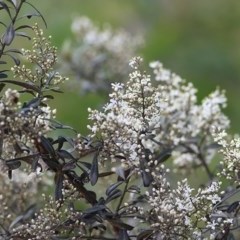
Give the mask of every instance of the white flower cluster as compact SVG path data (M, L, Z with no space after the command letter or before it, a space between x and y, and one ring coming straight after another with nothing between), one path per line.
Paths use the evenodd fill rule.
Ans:
M109 103L104 107L104 111L90 110L90 118L93 122L93 126L88 126L94 136L100 137L104 143L103 158L114 161L121 156L122 161L128 164L138 165L139 161L147 156L154 161L166 150L172 152L173 161L177 166L185 169L207 163L212 159L213 151L211 148L213 140L210 133L213 125L218 128L225 129L229 126L229 120L220 110L226 106L226 99L223 92L217 90L204 99L200 105L197 104L196 90L191 83L187 83L177 75L163 68L161 63L157 62L149 64L153 69L154 75L153 77L140 70L142 58L137 57L131 60L130 65L135 70L129 75L130 79L126 84L120 83L112 84L113 91L110 95Z
M62 68L69 72L73 72L76 78L81 80L81 91L84 92L95 91L99 90L104 92L111 89L111 82L123 81L129 73L128 62L125 60L131 58L136 54L136 50L142 45L143 40L138 36L131 36L128 32L121 30L113 31L109 25L104 26L102 29L96 26L89 18L83 16L75 19L72 24L72 31L75 37L76 44L70 43L69 41L64 44L62 55Z
M220 152L223 156L223 160L221 162L222 168L220 172L219 171L219 176L222 176L228 180L232 181L238 185L239 185L240 181L240 137L238 136L233 137L233 138L227 135L227 134L224 130L220 130L214 129L212 134L213 134L215 140L221 147Z
M2 137L1 146L1 157L6 160L11 159L17 156L23 155L31 149L29 148L34 146L34 141L39 138L43 134L45 134L50 131L50 124L49 119L54 119L56 111L51 109L48 106L34 107L34 104L24 107L20 101L20 95L17 90L7 89L4 94L0 102L0 133Z
M217 203L221 201L218 193L219 193L221 183L213 182L208 186L204 188L200 188L196 191L190 187L186 179L183 180L177 183L177 187L174 189L163 175L153 175L154 179L153 188L149 191L146 192L147 202L149 204L140 209L140 213L147 218L151 224L151 228L156 238L161 236L161 239L218 239L216 237L223 233L224 225L232 223L232 219L227 216L221 211L220 211L215 207Z
M206 186L197 188L197 189L190 187L187 179L182 180L177 182L176 186L170 183L167 173L168 171L162 163L160 166L155 166L151 173L153 180L152 184L145 193L144 201L140 201L135 205L131 203L136 200L132 199L128 200L125 204L126 208L125 211L136 216L135 221L135 226L147 226L149 236L151 235L153 239L175 239L179 240L186 239L192 239L196 240L203 239L207 240L212 239L224 239L225 234L228 230L226 229L234 229L234 223L238 221L234 219L234 215L228 210L226 212L226 203L219 194L222 183L217 181L213 181ZM228 207L229 209L233 207Z

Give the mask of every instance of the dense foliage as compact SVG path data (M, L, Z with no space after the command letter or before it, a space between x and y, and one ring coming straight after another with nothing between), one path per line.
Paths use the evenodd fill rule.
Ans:
M0 202L2 207L0 213L0 235L2 239L131 239L145 240L150 239L237 239L239 235L238 211L239 207L238 193L240 165L239 160L239 139L228 136L226 132L230 122L221 110L227 105L224 92L217 89L199 103L196 96L197 91L192 84L185 81L179 76L164 68L160 62L150 62L150 75L142 66L142 57L133 57L129 64L132 70L127 78L119 73L121 82L113 82L108 103L100 110L89 109L89 136L83 136L72 128L57 121L55 116L56 110L49 107L49 101L54 99L53 93L60 92L59 84L67 80L54 70L57 59L56 47L51 46L50 38L46 38L37 24L30 22L33 17L43 17L33 5L24 0L0 1L1 24L0 73L1 98L0 103L0 161L1 172ZM199 169L206 171L207 179L199 179L199 186L192 187L187 178L178 181L170 177L179 172L186 177ZM23 37L33 45L31 50L12 48L17 37ZM223 154L222 161L216 164L215 153L218 148ZM35 9L33 14L24 13L26 4ZM110 65L100 64L99 70L102 75ZM111 56L109 63L117 64L118 60ZM89 47L97 46L98 38L94 38L94 44ZM104 56L104 63L108 63L108 56ZM24 17L26 23L20 24ZM85 67L79 72L84 74ZM106 78L107 84L112 79ZM99 80L94 77L93 81Z

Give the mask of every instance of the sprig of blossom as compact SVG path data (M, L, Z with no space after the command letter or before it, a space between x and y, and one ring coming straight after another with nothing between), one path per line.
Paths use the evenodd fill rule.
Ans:
M27 83L29 83L37 87L42 90L50 90L48 89L59 90L58 85L68 79L63 77L57 72L52 69L57 62L57 51L56 47L51 45L51 35L47 39L44 35L42 29L41 30L37 24L33 25L33 29L35 36L33 37L32 46L32 50L26 49L22 49L21 51L28 64L34 64L34 69L29 68L23 64L19 66L15 65L12 69L14 74L14 78L19 79Z
M223 130L219 130L215 128L212 133L216 142L222 147L219 151L223 156L223 158L221 162L221 170L218 175L227 179L228 180L232 181L236 184L239 185L240 181L240 149L239 151L240 144L240 140L239 136L231 137Z
M129 76L129 81L124 84L117 84L112 85L113 91L110 95L109 103L105 106L103 112L89 109L90 114L89 119L93 121L93 125L88 127L92 133L92 137L97 136L103 140L104 144L104 149L102 155L102 160L110 159L115 162L119 154L123 162L128 165L138 165L141 158L146 158L146 152L150 152L150 159L159 160L159 155L167 150L172 152L173 162L178 166L186 169L210 162L213 156L211 146L213 140L210 134L213 125L223 129L229 128L229 120L221 111L226 105L226 99L223 92L217 90L204 99L200 105L197 104L196 90L192 83L188 83L175 74L163 68L161 63L157 62L149 64L153 68L154 76L149 75L140 69L142 59L138 57L131 60L130 64L133 68L133 72Z
M108 92L111 88L111 82L122 82L127 76L130 70L128 67L127 59L131 58L135 55L138 48L142 45L143 41L140 36L133 36L123 30L113 30L108 24L101 28L95 25L89 18L83 16L75 19L72 24L72 31L75 38L73 43L69 41L66 42L63 48L61 68L66 70L68 72L73 73L77 80L81 80L81 92L88 92L101 91Z
M214 208L214 205L221 200L218 194L220 186L217 182L213 182L210 186L202 189L200 187L197 192L189 186L187 179L185 179L177 183L176 189L169 185L168 180L162 176L154 175L154 181L152 190L150 192L146 192L147 199L146 200L149 205L144 206L142 209L142 215L147 218L149 218L150 225L155 238L161 237L164 239L214 239L221 231L224 218L219 218L217 223L214 215L215 213L220 214L220 212Z

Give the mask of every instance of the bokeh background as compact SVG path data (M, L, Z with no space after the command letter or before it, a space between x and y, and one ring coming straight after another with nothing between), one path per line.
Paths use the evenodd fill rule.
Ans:
M84 15L89 17L97 24L101 25L105 23L109 23L115 28L123 28L133 34L142 34L145 40L145 44L138 54L144 57L146 62L153 60L159 60L163 63L165 67L170 69L189 81L193 82L195 86L199 89L198 95L200 100L212 91L218 86L222 89L226 89L226 93L228 100L228 107L225 112L230 118L232 123L231 132L240 132L240 102L239 104L240 92L240 1L232 0L203 0L199 1L187 0L89 0L72 0L68 1L50 0L52 1L43 0L34 2L34 4L43 15L49 25L46 32L52 36L53 43L57 46L60 52L65 40L73 38L70 28L74 16ZM59 120L72 125L81 132L86 133L87 115L87 107L95 108L100 106L104 100L102 96L95 94L88 94L84 96L79 95L79 91L71 89L67 89L66 93L62 95L58 95L54 104L58 109L58 115Z

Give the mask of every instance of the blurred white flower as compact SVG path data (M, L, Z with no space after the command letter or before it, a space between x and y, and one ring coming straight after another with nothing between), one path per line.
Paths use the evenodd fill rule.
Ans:
M132 58L136 53L137 50L143 45L143 41L142 37L136 34L134 36L126 31L122 30L123 29L114 30L108 25L106 25L101 28L95 25L89 18L83 16L75 19L72 24L72 31L75 38L71 43L69 40L65 42L62 52L61 67L65 72L74 74L76 80L80 80L81 90L82 93L99 91L108 92L111 88L111 83L125 81L131 69L128 66L128 59Z

